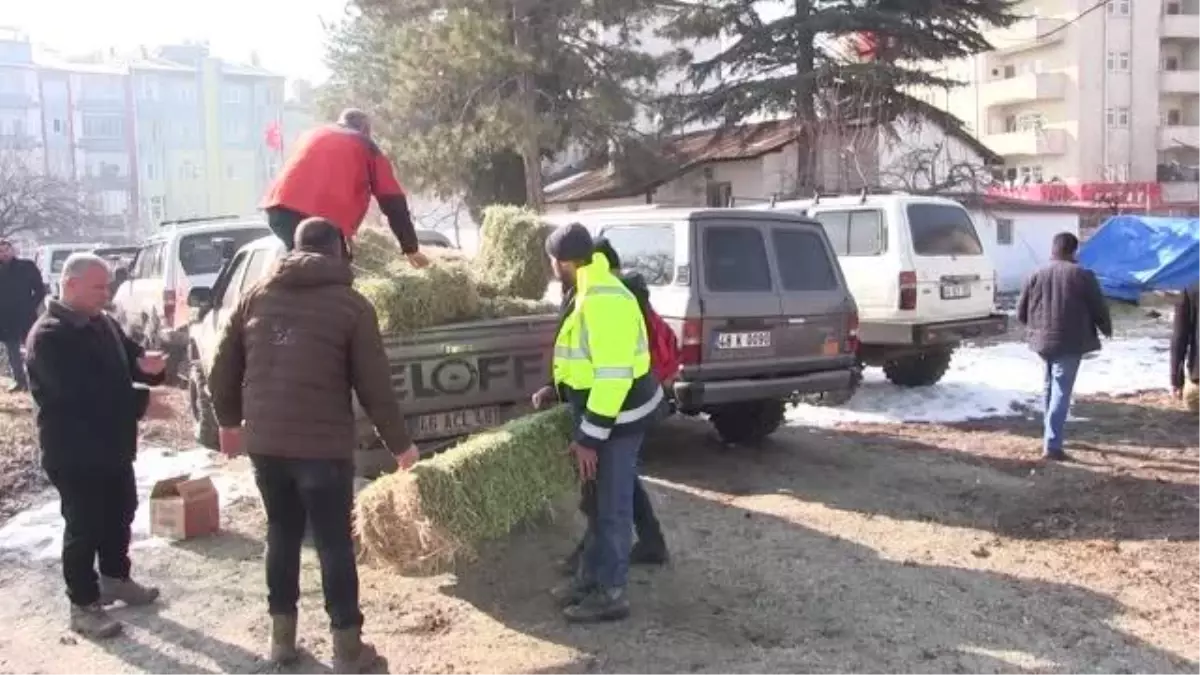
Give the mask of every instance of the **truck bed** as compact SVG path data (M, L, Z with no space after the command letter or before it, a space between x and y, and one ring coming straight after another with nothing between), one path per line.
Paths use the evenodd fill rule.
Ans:
M392 381L414 440L424 450L434 451L460 437L504 422L529 410L529 401L533 393L547 382L558 318L553 314L471 321L430 328L408 335L384 335L384 345L389 358ZM362 451L379 448L378 436L356 401L359 446Z

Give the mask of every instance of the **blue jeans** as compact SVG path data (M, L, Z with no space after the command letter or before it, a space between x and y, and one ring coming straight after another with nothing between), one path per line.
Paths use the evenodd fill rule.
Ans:
M1043 450L1048 455L1060 455L1063 451L1063 431L1069 411L1071 397L1082 358L1082 355L1065 355L1052 358L1043 357L1045 365L1044 412L1044 435Z
M630 557L633 541L633 509L638 457L644 438L644 431L611 437L599 450L595 481L596 517L590 519L585 533L582 563L579 568L580 581L607 589L624 588L627 583ZM574 408L573 413L577 423L584 411Z
M3 342L3 346L7 355L8 362L12 378L17 386L23 388L27 386L27 380L24 361L21 352L22 343L18 340L12 340Z

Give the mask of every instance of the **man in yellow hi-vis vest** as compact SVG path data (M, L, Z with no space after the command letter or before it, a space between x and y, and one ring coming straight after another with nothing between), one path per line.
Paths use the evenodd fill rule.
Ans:
M553 376L562 398L570 405L577 425L569 449L576 459L582 481L596 481L597 513L585 535L583 559L573 580L554 590L568 622L593 622L619 620L629 615L629 605L625 590L632 542L633 496L638 457L646 429L654 421L664 393L651 371L651 358L644 318L636 298L611 271L606 256L594 251L592 237L583 225L573 224L558 229L547 238L546 249L558 278L573 283L576 295L573 309L563 318L556 337L553 362Z

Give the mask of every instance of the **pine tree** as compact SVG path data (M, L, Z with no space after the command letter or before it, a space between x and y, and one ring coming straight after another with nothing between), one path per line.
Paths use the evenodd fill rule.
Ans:
M355 0L355 10L332 32L330 105L354 104L369 110L375 120L376 133L412 187L444 197L476 192L475 204L485 199L511 199L515 192L534 206L541 206L541 161L573 143L600 148L608 138L622 135L632 126L639 104L653 99L648 90L661 68L661 60L641 52L634 36L653 14L654 0ZM520 170L513 172L513 155L521 159Z
M961 83L932 71L929 65L978 54L992 48L981 32L988 26L1006 27L1021 18L1015 11L1016 0L721 0L681 4L662 34L676 40L712 40L724 37L731 45L712 57L690 63L687 76L695 91L671 97L668 106L677 122L718 122L730 127L756 116L793 117L804 140L796 178L799 188L816 188L814 174L821 127L888 123L913 115L932 120L949 129L961 129L962 122L920 99L920 90L953 88Z

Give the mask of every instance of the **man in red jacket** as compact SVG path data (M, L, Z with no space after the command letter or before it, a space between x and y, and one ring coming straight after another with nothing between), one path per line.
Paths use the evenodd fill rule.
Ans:
M293 236L299 223L309 217L322 217L336 225L347 242L352 240L368 210L370 199L374 196L408 259L416 267L424 267L429 261L420 251L405 192L396 179L389 161L372 139L369 119L362 110L348 109L342 112L337 123L316 128L304 135L271 185L261 205L266 210L269 226L290 251L293 247Z

